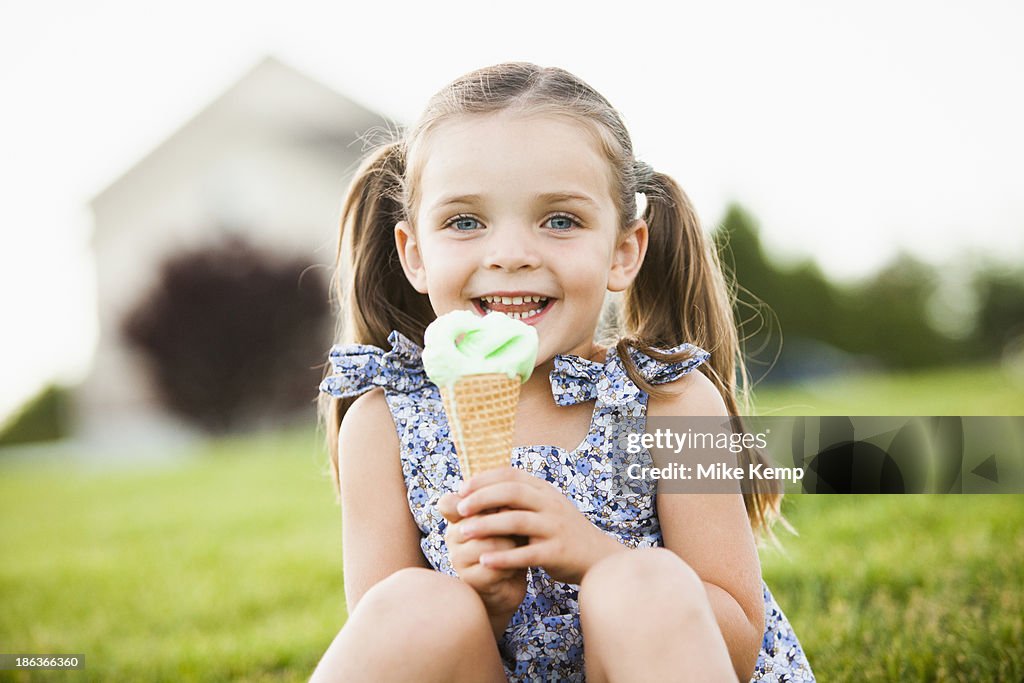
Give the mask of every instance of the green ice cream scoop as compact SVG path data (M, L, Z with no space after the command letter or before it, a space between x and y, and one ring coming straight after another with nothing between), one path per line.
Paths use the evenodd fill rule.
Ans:
M538 347L538 335L533 327L501 313L493 311L482 317L468 310L458 310L440 316L426 328L422 361L428 377L438 386L452 386L461 378L467 375L501 373L511 378L518 377L523 383L529 378L535 365Z

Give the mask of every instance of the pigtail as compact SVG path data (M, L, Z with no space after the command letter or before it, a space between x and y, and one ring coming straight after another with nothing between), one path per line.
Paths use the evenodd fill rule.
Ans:
M657 172L648 174L639 188L647 197L647 206L643 216L649 226L649 243L643 266L624 297L621 313L622 328L629 335L618 342L617 349L631 379L651 395L664 396L665 392L644 380L630 358L627 347L632 346L658 360L669 362L685 360L690 354L663 354L651 347L669 348L684 339L710 352L710 361L700 366L722 394L730 414L737 417L748 412L746 378L732 306L736 291L728 286L717 253L703 233L696 212L684 191L671 177ZM781 482L770 480L743 481L742 488L745 506L753 528L775 540L770 524L780 516ZM739 454L739 465L746 469L749 463L768 463L767 458L758 450L745 450ZM737 392L737 376L742 384Z
M404 275L395 245L394 232L396 223L405 218L402 192L405 167L405 151L402 143L394 142L379 147L362 161L352 180L342 208L336 265L331 282L332 303L341 310L335 337L345 343L361 343L387 348L389 332L396 330L417 343L422 343L424 330L434 316L428 297L413 288ZM338 432L344 415L355 399L340 399L321 394L318 400L321 422L324 426L336 494L340 496L338 456ZM330 367L326 367L324 376L330 375Z

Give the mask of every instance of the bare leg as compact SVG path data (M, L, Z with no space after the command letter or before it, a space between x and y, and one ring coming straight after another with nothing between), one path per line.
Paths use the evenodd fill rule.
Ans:
M726 644L720 632L702 583L696 573L674 553L666 549L652 548L617 554L603 560L588 571L581 585L579 597L584 644L586 679L591 683L638 681L737 681Z
M310 679L311 683L326 683L330 681L424 681L500 681L504 683L506 679L491 627L482 602L474 590L456 578L429 569L409 568L398 571L375 585L363 596L344 627L332 642Z

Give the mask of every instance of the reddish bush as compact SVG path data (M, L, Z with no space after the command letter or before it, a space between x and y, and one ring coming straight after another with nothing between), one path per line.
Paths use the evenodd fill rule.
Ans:
M211 432L220 432L257 422L284 418L303 408L311 412L324 357L331 338L330 314L326 282L321 270L310 269L304 259L278 256L262 251L240 237L231 237L216 246L175 254L163 264L157 283L124 319L122 330L128 341L148 358L159 393L168 408Z

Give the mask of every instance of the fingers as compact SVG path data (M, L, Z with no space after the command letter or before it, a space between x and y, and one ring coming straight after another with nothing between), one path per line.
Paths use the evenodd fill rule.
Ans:
M544 517L534 512L525 510L507 510L485 515L479 515L469 519L464 519L458 523L458 533L463 540L478 538L519 536L524 537L535 537L548 535Z
M505 550L516 547L512 539L496 538L471 539L466 542L457 542L449 545L449 555L452 565L459 577L477 588L483 588L495 582L506 580L514 575L514 570L506 570L483 566L479 562L479 558L483 553Z
M458 513L456 506L461 501L461 497L456 494L448 492L442 495L436 505L438 511L447 521L454 524L460 521L463 516Z
M483 487L500 482L509 481L520 481L528 484L545 483L537 477L521 469L508 466L485 471L473 476L461 484L458 494L464 498L470 493Z
M479 592L493 591L497 585L514 577L517 570L511 569L497 569L477 563L457 570L456 575L463 581Z
M544 500L542 492L529 482L519 481L503 481L472 490L469 494L462 496L462 500L456 504L456 513L463 518L470 517L483 511L505 507L528 510L540 510ZM532 475L524 475L534 479Z
M508 539L490 538L486 539L473 539L464 543L458 543L449 549L449 556L453 565L457 570L465 569L478 564L480 555L490 552L496 552L513 548L515 544Z
M546 543L535 543L506 550L490 551L481 554L479 561L480 566L496 571L513 571L532 566L541 566L545 564L550 554Z

